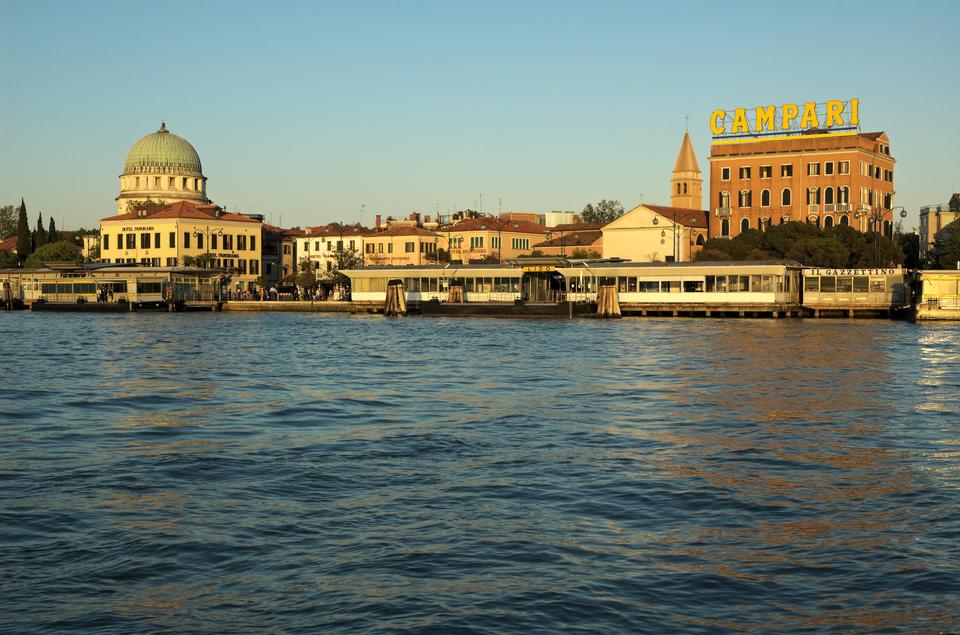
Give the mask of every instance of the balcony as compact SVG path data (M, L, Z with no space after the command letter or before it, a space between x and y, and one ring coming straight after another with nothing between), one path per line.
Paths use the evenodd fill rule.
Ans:
M841 212L850 212L851 210L851 205L848 203L839 203L836 207L836 211Z
M820 205L818 204L808 204L808 214L819 214L820 210Z
M732 209L729 207L720 207L715 209L715 215L718 217L728 217L732 216Z

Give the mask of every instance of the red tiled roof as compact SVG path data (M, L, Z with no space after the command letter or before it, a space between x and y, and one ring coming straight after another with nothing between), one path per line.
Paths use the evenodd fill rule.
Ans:
M566 233L562 236L558 236L552 239L534 245L533 248L544 247L555 247L565 246L569 247L586 246L591 246L601 239L603 234L601 230L589 230L591 231L574 232Z
M688 227L707 228L709 224L709 212L704 210L700 210L685 208L679 208L664 206L644 204L645 207L659 214L672 220L676 220L677 224Z
M180 201L158 208L154 211L143 216L139 216L132 214L123 214L104 218L100 221L147 219L180 218L190 218L206 220L212 219L239 222L259 223L259 221L243 215L226 212L218 213L222 209L215 205L199 205L186 201Z
M440 236L440 234L418 227L410 225L395 225L385 229L368 231L361 235L374 238L381 236L412 236L416 235L421 236ZM330 235L339 235L338 231L330 231ZM346 236L349 234L343 234Z
M16 234L1 241L0 242L0 250L4 250L11 251L16 249L17 238Z
M562 232L600 230L604 225L604 223L570 223L568 224L559 224L547 230L551 232L558 231Z
M549 228L526 220L505 220L492 217L480 217L482 218L465 219L443 230L445 232L491 231L497 231L497 230L521 233L539 234L544 235L548 233Z

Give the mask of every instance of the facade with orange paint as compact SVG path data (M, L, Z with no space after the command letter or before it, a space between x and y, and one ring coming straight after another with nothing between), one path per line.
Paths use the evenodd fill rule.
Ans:
M733 237L745 230L790 221L806 221L825 227L842 224L864 231L881 230L888 236L893 234L894 174L895 160L891 154L889 139L885 132L805 134L772 138L715 140L711 147L710 162L710 237Z

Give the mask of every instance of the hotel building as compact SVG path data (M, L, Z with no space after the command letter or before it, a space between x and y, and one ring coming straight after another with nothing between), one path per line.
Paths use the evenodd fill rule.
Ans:
M743 231L790 221L808 221L822 227L849 225L861 231L880 230L890 237L893 232L894 180L895 160L891 154L889 137L883 132L855 132L821 133L811 131L790 136L751 137L727 139L715 138L710 155L710 237L733 237Z
M544 241L549 231L545 226L528 220L514 219L510 213L499 217L484 216L462 220L451 226L443 229L449 248L451 262L466 264L493 259L500 261L531 253L533 245Z

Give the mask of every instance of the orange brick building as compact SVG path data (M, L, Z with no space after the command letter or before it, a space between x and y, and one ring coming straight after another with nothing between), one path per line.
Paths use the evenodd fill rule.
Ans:
M825 228L838 224L850 225L861 231L880 230L890 237L893 233L894 159L891 155L889 140L885 132L867 133L804 134L766 139L715 140L711 147L710 162L710 237L732 237L747 229L790 221L809 221Z

